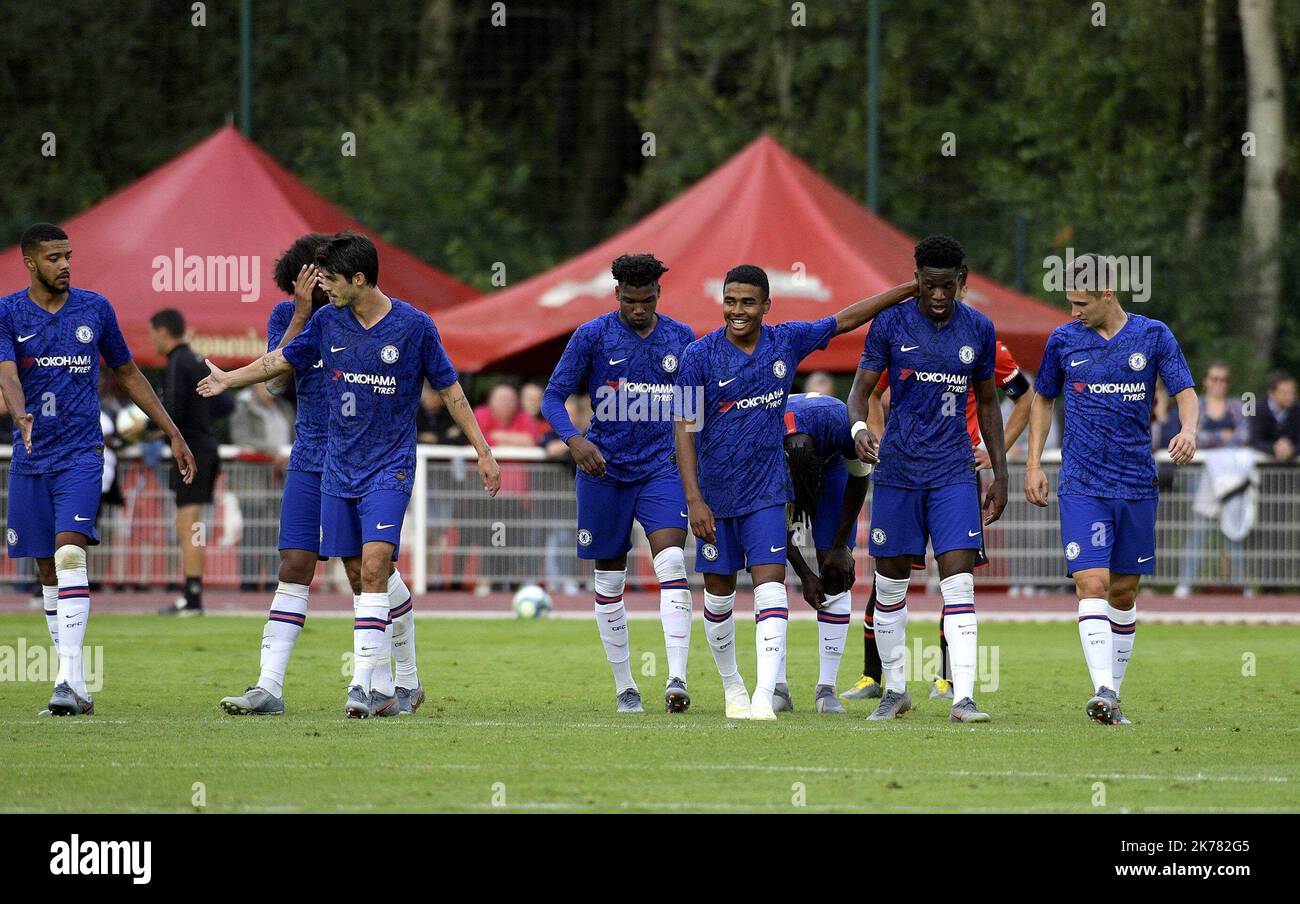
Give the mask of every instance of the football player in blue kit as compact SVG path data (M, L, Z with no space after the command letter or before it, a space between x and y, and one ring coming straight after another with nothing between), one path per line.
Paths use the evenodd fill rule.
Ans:
M211 374L199 383L198 390L204 396L313 369L321 361L325 376L329 412L321 492L319 556L340 556L354 582L354 671L344 711L352 719L396 713L398 706L392 675L380 669L390 656L388 583L416 468L415 419L425 379L442 395L453 417L477 451L479 474L485 490L494 496L500 485L500 470L480 430L431 319L423 312L378 290L378 254L369 239L356 233L339 233L318 246L315 262L330 305L322 307L292 341L246 366L227 373L208 363Z
M0 299L0 390L14 422L13 457L9 480L7 544L9 558L35 557L49 632L60 662L56 685L44 716L92 715L95 705L84 678L83 647L90 608L85 546L100 543L96 527L104 468L104 446L98 390L101 355L126 394L167 436L183 482L191 483L196 469L191 451L135 362L122 336L113 307L103 295L71 286L71 243L62 228L44 223L31 226L21 236L20 250L31 277L30 286Z
M282 496L279 539L280 566L278 582L262 637L259 680L242 694L221 699L222 709L233 715L278 715L284 713L283 686L289 658L307 617L309 590L319 559L321 496L320 488L327 439L329 408L326 376L321 360L307 370L294 372L296 405L295 435ZM267 325L268 351L282 348L302 331L313 314L328 303L314 260L316 250L330 236L314 232L297 239L274 264L275 285L292 297L273 306ZM412 597L395 566L388 582L391 644L396 664L395 689L398 711L384 710L384 714L406 715L417 710L425 698L416 667L414 611ZM283 376L268 382L268 390L279 395L288 383ZM382 685L384 670L392 666L385 661L377 667ZM359 576L349 575L355 585Z
M1026 499L1037 506L1047 506L1048 484L1040 462L1057 396L1065 395L1062 459L1057 492L1066 567L1076 584L1079 634L1094 691L1084 709L1090 718L1102 724L1129 724L1120 707L1120 691L1134 644L1136 616L1135 600L1142 575L1154 573L1158 480L1151 449L1150 419L1156 379L1162 379L1179 412L1181 428L1167 448L1175 464L1186 464L1194 458L1200 410L1192 376L1175 337L1163 322L1124 311L1116 298L1117 282L1113 262L1095 254L1077 257L1066 290L1073 321L1055 329L1046 345L1030 411L1030 439L1025 488Z
M784 654L788 609L785 584L786 506L793 496L783 445L783 416L796 367L809 353L824 348L833 336L861 327L874 316L914 293L910 283L858 302L831 316L815 321L791 321L768 327L762 320L772 307L767 274L757 266L741 265L726 273L722 309L724 326L690 344L682 357L676 396L675 447L691 528L697 539L696 569L704 574L706 635L723 683L727 718L773 720L775 682ZM754 586L758 672L752 700L736 666L733 613L737 571L749 569Z
M949 648L955 702L948 717L955 722L986 722L990 719L972 700L978 653L973 572L984 526L999 518L1007 501L1007 476L1001 416L994 381L996 338L992 320L961 301L967 274L962 247L951 237L939 235L923 239L914 250L918 296L882 314L870 328L847 404L860 459L880 461L874 473L869 550L876 561L874 633L884 672L884 694L872 720L892 719L912 708L905 680L907 609L906 597L914 556L924 556L928 537L938 565L943 602L943 629ZM966 415L968 392L975 392L978 421L995 475L981 506ZM884 371L889 373L892 399L883 440L878 442L866 424L868 399Z
M618 308L580 326L570 340L549 381L543 397L542 414L570 449L578 469L576 484L578 508L577 555L594 562L595 617L606 656L614 675L617 712L644 712L640 694L631 673L629 636L623 597L633 518L640 523L647 536L661 595L660 608L668 666L665 701L667 712L683 712L691 705L686 680L692 613L683 549L686 538L686 503L672 455L672 393L683 351L695 336L689 327L657 311L661 277L668 269L650 253L621 256L611 264ZM576 391L588 391L594 408L591 426L585 436L574 428L564 401Z
M865 500L871 466L858 458L846 404L833 396L811 392L789 395L784 416L784 445L794 496L787 539L788 560L799 577L805 600L817 611L818 631L819 677L814 692L814 707L818 713L845 713L834 688L851 618L851 590L855 576L853 553L856 541L857 519ZM793 709L783 659L776 679L774 708L777 712ZM806 562L800 547L810 538L816 553L816 570ZM810 527L811 538L803 536Z

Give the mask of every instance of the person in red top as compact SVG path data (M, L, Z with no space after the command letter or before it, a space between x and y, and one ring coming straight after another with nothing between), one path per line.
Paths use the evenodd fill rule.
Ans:
M1033 394L1031 384L1004 343L997 341L994 379L996 386L1016 403L1004 427L1005 449L1010 450L1027 426L1030 403ZM874 587L864 617L864 671L858 682L841 696L850 699L878 698L881 693L881 665L874 637L873 622L876 599ZM868 427L877 436L883 436L888 410L888 372L882 374L868 404ZM977 471L991 467L989 456L983 445L978 423L974 393L967 393L966 422L974 451ZM952 698L947 642L940 624L941 671L931 692L931 698ZM975 568L986 566L989 560L982 544L977 554ZM915 569L925 569L924 556L913 563Z
M497 383L489 393L487 402L476 407L474 414L480 429L490 445L495 448L508 447L536 449L542 436L538 421L531 417L521 406L519 392L510 383ZM507 524L513 535L511 545L515 550L515 561L519 562L520 550L532 547L530 517L531 501L528 497L530 486L528 467L525 463L502 461L498 516L500 521ZM509 571L504 548L498 549L484 546L483 574L497 590L511 589L506 577ZM526 559L520 565L531 574L531 569Z

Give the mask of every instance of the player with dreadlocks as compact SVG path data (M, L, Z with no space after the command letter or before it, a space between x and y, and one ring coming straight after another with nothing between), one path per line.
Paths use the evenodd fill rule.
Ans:
M961 722L988 722L990 717L975 706L973 691L978 649L973 570L984 527L999 518L1007 500L1007 478L1002 420L993 377L996 354L996 334L990 318L961 302L967 276L962 246L949 236L936 235L922 240L914 250L918 296L881 314L870 330L848 401L859 457L868 460L877 452L877 440L866 424L869 397L883 373L888 371L893 399L879 453L871 515L870 551L876 562L874 635L883 665L884 695L871 720L893 719L912 708L904 677L908 612L906 598L914 557L924 554L928 537L937 561L944 604L943 627L950 654L955 700L949 719ZM975 392L978 419L995 475L981 505L976 488L975 459L965 421L967 393Z
M657 311L661 277L668 269L651 254L625 254L614 261L611 269L618 308L580 326L570 340L546 387L542 407L543 416L569 447L577 466L576 485L578 509L577 556L594 561L595 618L616 685L616 712L644 713L640 693L631 673L627 620L623 600L633 518L639 522L647 535L661 594L661 614L668 665L665 705L668 712L684 712L691 704L686 682L692 610L683 549L686 539L687 505L673 455L672 397L683 350L696 338L690 327ZM588 391L594 408L591 426L585 436L575 428L564 406L568 395Z
M858 458L846 404L835 397L812 392L789 395L784 416L784 447L794 495L787 531L787 558L801 582L804 599L817 611L820 671L814 694L814 706L819 713L845 713L835 691L836 678L851 620L851 590L855 575L853 552L857 522L865 498L871 465ZM793 710L783 659L777 674L774 696L774 711ZM808 564L801 550L810 540L816 551L816 571Z

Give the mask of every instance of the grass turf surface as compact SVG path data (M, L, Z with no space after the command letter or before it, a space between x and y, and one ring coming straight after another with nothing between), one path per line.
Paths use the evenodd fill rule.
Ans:
M216 704L255 680L262 619L251 617L190 619L97 615L86 642L103 646L104 683L91 718L35 718L49 697L49 683L17 680L0 666L0 811L188 811L201 781L207 811L836 811L1099 812L1300 811L1297 706L1300 701L1299 628L1276 626L1141 625L1123 701L1134 726L1104 727L1086 721L1087 681L1074 624L982 624L980 643L998 648L998 689L976 695L995 721L982 727L949 724L946 701L930 701L923 682L910 685L918 709L894 723L867 723L873 701L848 702L848 716L818 716L810 703L816 671L815 622L790 622L790 669L796 712L771 723L729 722L722 717L722 692L699 622L692 633L690 713L670 716L662 712L663 652L657 619L632 619L633 664L648 710L644 716L615 715L612 682L593 626L584 620L419 619L416 636L428 700L412 718L345 721L343 651L352 641L347 619L321 616L310 620L290 665L283 718L229 717ZM49 645L41 615L0 615L0 651L12 669L20 636L28 646ZM738 619L739 661L751 689L754 671L753 622ZM841 690L857 677L863 647L856 619L840 674ZM935 643L933 622L914 622L908 636ZM658 659L659 677L640 675L645 651ZM1257 678L1242 676L1244 653L1254 654ZM1094 806L1097 781L1104 784L1104 806Z

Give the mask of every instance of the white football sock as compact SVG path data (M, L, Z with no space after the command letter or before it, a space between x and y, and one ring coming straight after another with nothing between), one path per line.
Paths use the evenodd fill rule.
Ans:
M360 686L364 691L369 691L375 678L375 673L380 663L388 659L387 635L389 606L387 593L382 592L365 592L354 596L354 672L351 684ZM392 695L391 677L387 688L376 686L376 690Z
M304 626L307 614L309 594L309 586L281 581L275 592L263 635L258 685L276 697L282 697L286 670L294 645Z
M1108 612L1109 607L1107 601L1099 598L1086 598L1079 601L1078 610L1078 629L1086 663L1095 691L1103 687L1109 687L1112 680L1112 638Z
M944 603L942 618L944 636L946 640L953 685L954 702L959 702L967 698L973 698L978 656L977 620L975 611L973 574L960 573L941 580L940 587Z
M692 604L683 551L680 547L673 546L663 550L654 557L653 564L660 587L660 610L668 664L668 677L686 678L692 620Z
M1112 688L1118 695L1128 667L1135 639L1136 605L1126 611L1107 606L1111 630L1112 660Z
M716 596L705 590L704 594L706 637L715 661L716 666L725 686L741 682L737 669L735 645L735 635L733 611L735 598L735 592L726 595Z
M57 585L51 586L42 585L42 590L44 605L44 610L48 630L57 656L58 632L58 611L59 589Z
M757 674L754 696L766 695L769 700L776 683L777 673L784 658L788 619L788 603L786 587L783 582L768 581L754 587L756 630Z
M412 595L396 568L388 580L388 592L392 625L391 642L395 671L396 684L411 691L419 686L415 638L415 617Z
M371 676L371 687L375 689L387 688L393 688L395 684L391 659L391 654L394 631L394 625L390 613L388 617L384 632L384 645L390 651L376 665Z
M615 681L617 693L637 688L631 673L629 633L623 598L626 570L610 571L594 569L595 615L601 640Z
M851 592L846 591L840 594L827 597L827 607L818 611L817 616L819 636L819 675L818 684L835 687L837 676L851 621Z
M877 571L874 576L877 602L873 620L873 626L878 653L881 660L883 683L886 691L893 690L901 693L906 690L905 671L906 636L908 620L906 594L911 578L895 579L885 577Z
M87 698L83 667L83 646L90 609L90 601L84 549L68 543L56 551L56 574L58 585L58 599L57 608L59 619L57 648L59 654L60 666L56 683L67 682L80 697Z

